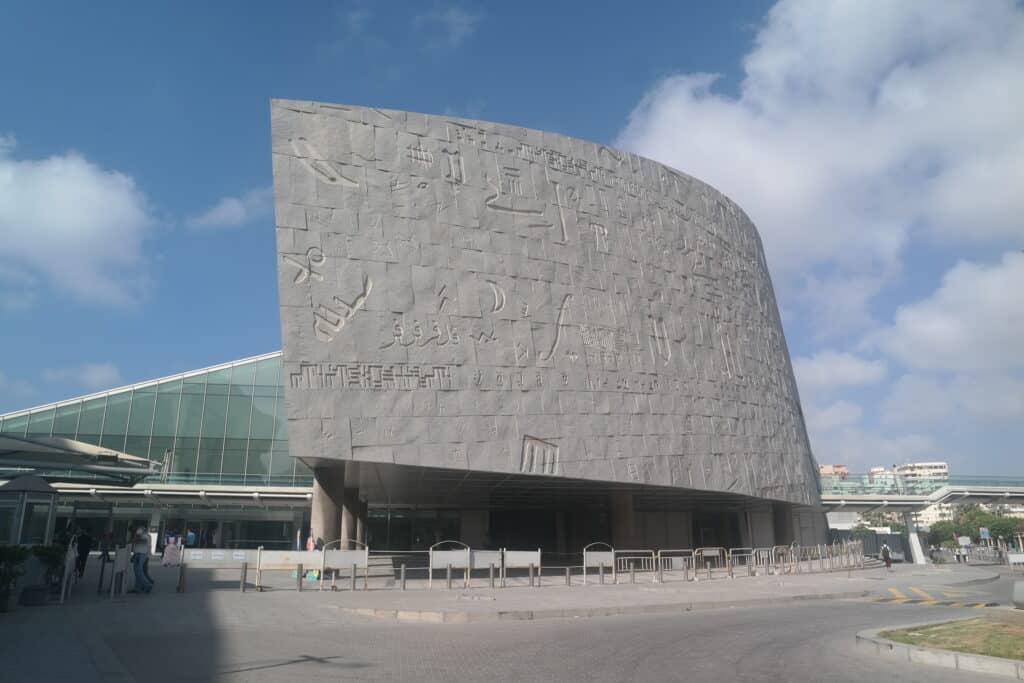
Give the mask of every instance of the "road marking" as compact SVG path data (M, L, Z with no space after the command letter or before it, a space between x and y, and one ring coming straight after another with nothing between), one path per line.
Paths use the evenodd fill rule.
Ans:
M949 592L943 591L942 593L943 597L951 599L961 597L962 595L961 593L953 592Z
M891 587L887 589L891 594L897 598L907 599L907 596L897 589Z
M926 600L935 600L932 596L925 591L917 587L912 586L909 590L924 598Z
M969 608L980 609L1000 606L998 602L976 602L978 603L966 602L940 601L936 599L923 600L923 599L878 597L870 600L877 604L903 605L904 604L926 606L941 606L959 608Z

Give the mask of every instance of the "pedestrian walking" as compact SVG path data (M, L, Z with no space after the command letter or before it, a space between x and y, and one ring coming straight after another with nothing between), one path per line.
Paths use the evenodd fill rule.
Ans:
M144 568L150 552L150 542L149 535L144 526L140 525L135 530L133 537L131 561L135 579L135 592L148 594L152 589L153 585Z
M87 530L79 530L77 542L76 572L79 579L83 577L87 560L93 545L93 539Z
M882 545L881 551L881 555L886 567L886 569L891 571L892 565L892 556L891 551L887 543Z

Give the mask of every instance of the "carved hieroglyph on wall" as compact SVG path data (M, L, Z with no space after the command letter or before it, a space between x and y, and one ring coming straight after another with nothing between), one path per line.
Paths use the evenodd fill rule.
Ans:
M277 100L271 103L273 160L285 384L291 452L359 460L364 448L380 463L382 447L399 447L407 464L717 490L806 504L817 501L814 469L789 358L759 236L745 213L714 187L637 155L571 138L498 124L367 108ZM367 431L361 426L374 418L397 418L401 429ZM347 433L345 451L320 448L317 440Z

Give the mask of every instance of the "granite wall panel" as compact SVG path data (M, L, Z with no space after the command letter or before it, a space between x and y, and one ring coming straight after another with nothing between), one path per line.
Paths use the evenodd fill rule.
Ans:
M695 178L633 154L554 134L493 123L324 103L275 100L270 103L283 353L291 451L295 457L390 462L721 491L805 504L818 502L815 472L786 344L759 236L745 213L724 195Z

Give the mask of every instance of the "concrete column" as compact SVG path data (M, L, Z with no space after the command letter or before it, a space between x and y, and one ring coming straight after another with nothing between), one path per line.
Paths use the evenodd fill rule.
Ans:
M341 539L340 548L344 549L353 547L351 541L356 539L356 523L358 515L359 504L359 496L357 488L344 488L340 513L340 531L339 538Z
M366 544L366 533L368 521L368 501L363 500L358 503L356 522L356 540L361 544Z
M323 467L314 469L313 491L311 504L310 535L315 539L320 538L326 543L336 540L340 535L339 522L341 518L345 477L343 466Z
M928 564L928 560L925 554L914 522L912 513L906 511L903 515L905 524L907 531L908 542L911 551L913 563L923 565Z
M636 530L635 515L633 507L633 493L629 491L613 491L610 498L611 506L611 520L613 544L615 548L629 548L636 544Z

